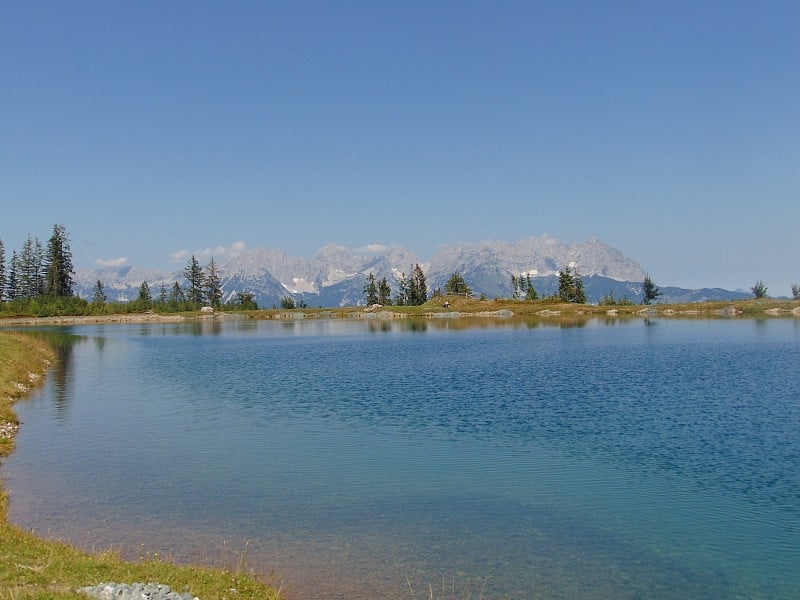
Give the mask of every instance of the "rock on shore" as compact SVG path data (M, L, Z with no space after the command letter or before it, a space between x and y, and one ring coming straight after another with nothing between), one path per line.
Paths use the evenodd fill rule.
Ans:
M167 585L155 583L144 584L140 583L125 584L117 583L101 583L95 586L90 586L78 589L77 591L102 600L200 600L189 593L179 593L174 591Z

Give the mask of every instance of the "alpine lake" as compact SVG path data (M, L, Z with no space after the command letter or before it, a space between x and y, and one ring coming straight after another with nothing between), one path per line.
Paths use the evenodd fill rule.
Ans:
M273 321L231 320L160 324L111 324L36 329L57 347L59 358L42 387L15 406L22 425L15 452L0 467L4 489L10 491L9 520L47 537L63 539L87 549L117 548L126 557L152 556L246 568L281 586L288 599L458 598L505 599L800 598L800 319L591 319L566 325L542 319L428 319L424 320L330 319Z

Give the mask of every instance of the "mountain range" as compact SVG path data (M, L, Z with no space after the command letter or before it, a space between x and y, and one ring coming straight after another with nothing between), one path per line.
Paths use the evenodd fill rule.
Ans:
M445 245L426 263L406 248L398 246L367 253L332 244L322 247L312 259L292 257L282 250L262 247L244 251L232 258L217 263L225 301L232 298L239 292L252 292L259 306L266 308L278 305L286 295L313 307L353 306L364 303L364 286L370 273L379 280L385 277L394 293L403 274L408 275L417 262L423 268L429 293L438 288L442 289L452 274L458 271L477 296L510 297L512 293L511 276L530 276L533 284L540 296L555 294L558 286L558 271L566 266L575 267L583 278L588 302L596 303L607 294L640 302L645 271L639 264L619 251L595 239L571 245L546 235L530 237L516 242L492 241ZM108 300L125 301L136 299L142 282L147 282L154 297L158 295L162 283L169 290L176 281L185 286L183 266L175 272L155 271L129 266L95 269L79 269L75 276L75 293L90 300L97 281L102 281ZM749 293L717 289L690 290L676 287L662 287L662 301L677 302L737 299L751 297Z

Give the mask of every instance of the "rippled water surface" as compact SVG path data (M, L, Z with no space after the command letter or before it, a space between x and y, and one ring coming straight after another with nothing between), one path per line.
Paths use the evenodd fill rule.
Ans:
M23 526L91 548L117 547L130 556L155 554L235 566L240 562L283 585L290 598L428 598L430 584L436 597L503 599L530 598L800 598L800 322L779 320L588 322L576 328L509 322L462 328L463 322L253 321L175 325L111 325L50 330L62 356L41 390L16 407L23 423L16 450L0 471L11 494L10 518Z

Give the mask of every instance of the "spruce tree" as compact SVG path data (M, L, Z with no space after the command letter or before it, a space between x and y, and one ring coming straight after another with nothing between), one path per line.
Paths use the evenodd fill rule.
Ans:
M568 266L558 272L558 295L562 302L572 302L575 294L575 282L570 267Z
M427 287L424 273L418 263L413 268L408 283L408 291L406 305L423 305L427 300Z
M168 300L168 295L166 287L163 281L160 285L160 290L158 300L158 304L163 307L167 304Z
M6 278L5 251L2 239L0 239L0 302L4 301L6 297L6 287L7 283Z
M583 280L576 268L568 266L558 272L559 282L558 295L562 302L579 303L586 303L587 299L585 293Z
M9 270L7 286L7 296L10 301L21 297L19 282L20 262L16 250L12 250L12 256L9 265Z
M255 300L255 295L250 292L242 291L237 293L236 298L234 303L238 309L239 308L243 310L257 310L258 306Z
M367 278L367 280L363 290L366 306L371 306L379 303L378 300L378 290L376 280L374 274L370 273Z
M147 281L143 281L140 287L139 291L138 300L143 303L148 305L152 302L152 298L150 290Z
M207 271L204 279L205 295L210 305L215 308L220 308L222 297L221 281L213 256L206 270Z
M107 296L104 291L104 287L100 279L98 279L93 289L93 293L92 304L99 305L104 304L107 300Z
M574 270L574 293L572 302L581 304L585 304L587 300L586 297L583 280L576 267Z
M378 284L378 303L386 306L391 304L391 289L387 281L386 277L383 277Z
M446 283L444 288L446 293L469 296L473 293L459 272L454 272Z
M190 303L202 304L204 297L203 293L204 279L203 271L199 263L193 254L184 271L184 275L188 283L188 288L186 294L186 298Z
M43 264L44 260L41 242L30 235L28 235L18 256L17 274L17 285L19 297L26 298L32 298L41 296L45 290L44 285Z
M186 297L184 291L178 282L176 281L172 287L169 298L169 303L173 310L177 310L181 304L186 301Z
M529 301L533 301L538 299L538 294L534 287L532 283L530 274L528 274L525 283L525 300Z
M394 303L398 306L405 306L408 302L408 283L404 271L400 276L398 280L398 290L395 299Z
M64 225L55 224L53 229L53 233L48 243L44 272L45 276L44 287L46 295L53 297L72 297L73 273L72 255L69 243L69 238Z
M652 280L649 274L646 274L643 283L643 304L648 305L662 295L662 293Z

